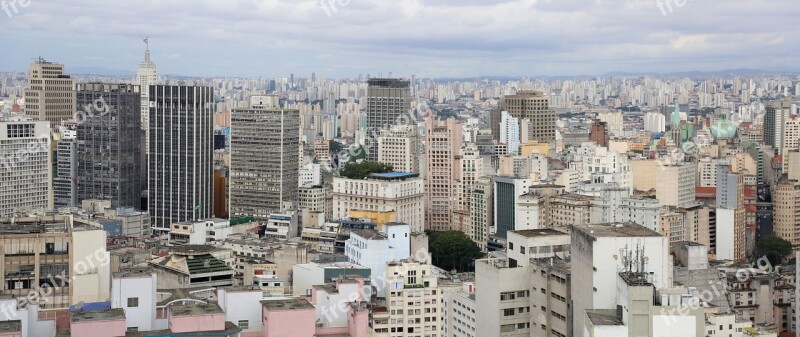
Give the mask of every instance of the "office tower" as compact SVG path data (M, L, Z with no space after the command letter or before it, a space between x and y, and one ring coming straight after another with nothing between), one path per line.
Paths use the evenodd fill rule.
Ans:
M141 127L145 132L145 153L149 153L149 86L157 83L158 79L158 75L156 65L151 61L148 41L147 37L144 41L146 44L146 48L143 61L138 66L134 84L139 85L141 92Z
M367 100L367 128L368 136L379 135L393 125L406 124L412 121L408 115L410 108L410 86L408 80L383 78L368 79ZM378 161L378 148L377 139L370 139L366 145L367 155L366 159L369 161Z
M505 238L508 231L515 230L517 225L517 220L516 220L519 197L528 192L528 188L533 184L530 178L519 178L507 176L497 176L494 180L495 184L493 209L495 230L495 235L501 238Z
M486 176L476 179L473 191L469 194L470 206L469 205L471 225L468 228L466 234L480 247L482 251L487 251L488 238L490 229L493 225L494 218L493 207L493 183L491 177Z
M765 104L765 109L763 129L763 140L765 145L769 145L779 151L782 149L783 143L783 137L784 123L789 116L792 102L789 98L782 100L776 100L770 101Z
M214 91L212 87L181 85L153 85L149 86L150 106L150 153L148 157L148 203L154 229L167 230L172 223L209 218L213 209L213 113L211 106L214 101Z
M54 205L56 208L63 207L75 207L80 205L77 198L77 184L78 180L77 173L78 165L77 161L76 142L77 135L76 133L77 123L73 121L65 121L60 125L56 145L56 170L53 182L54 198Z
M521 120L529 119L527 141L551 142L555 140L555 126L556 118L555 111L549 107L549 98L539 91L520 91L513 95L508 95L503 98L501 105L501 109L508 112L511 116ZM519 138L526 138L522 136Z
M419 157L418 153L419 145L419 137L415 125L393 125L388 132L381 135L378 139L378 162L392 165L394 171L401 172L412 172L419 173Z
M229 190L229 211L232 216L248 215L261 219L267 219L270 214L282 211L284 204L290 202L296 206L297 201L299 161L299 139L300 119L299 110L281 108L278 95L259 95L250 97L250 108L233 109L231 116L231 156Z
M657 170L658 178L656 182L656 199L663 205L683 207L693 204L695 200L696 174L696 164L692 163L675 163L677 164L661 166Z
M577 225L570 230L571 266L571 297L573 301L573 331L583 331L585 327L585 311L593 309L617 309L617 289L618 272L640 264L632 259L636 257L647 262L638 271L651 274L651 285L658 289L672 286L672 266L669 262L669 244L667 238L654 231L633 223L609 223L605 224Z
M458 205L457 192L460 175L460 168L457 164L456 157L460 152L462 136L461 131L461 125L456 123L456 119L450 118L445 121L439 121L429 118L426 122L426 160L425 181L426 203L425 230L449 230L452 222L452 212Z
M500 134L500 142L506 144L507 146L508 153L517 154L519 150L520 142L520 119L512 117L507 111L501 111Z
M738 260L746 257L745 244L745 218L744 195L743 190L744 186L743 175L732 172L730 163L724 161L719 163L717 167L716 206L716 211L717 223L715 236L716 240L715 251L717 259L724 260Z
M36 119L50 122L50 129L56 129L62 121L71 120L76 111L75 98L73 90L73 79L64 74L64 65L52 63L39 58L37 62L30 64L27 77L28 84L25 90L25 110L26 114ZM80 110L81 106L76 108Z
M493 140L500 141L500 127L502 116L502 111L500 107L493 109L489 112L489 127L491 134Z
M6 116L0 115L0 217L8 216L12 213L27 213L34 210L49 210L53 208L53 194L51 185L52 175L52 163L50 133L50 121L36 121L27 116Z
M778 183L773 194L773 226L774 234L792 243L793 248L796 250L800 247L800 233L797 232L800 227L800 197L800 182L790 180L788 181L782 181Z
M141 195L140 168L141 149L140 144L142 135L140 113L140 89L139 85L96 83L79 83L76 89L76 103L84 109L77 116L76 138L78 202L87 199L110 200L112 208L125 207L139 207Z
M789 171L790 156L788 152L800 149L800 117L793 115L790 117L786 118L783 125L782 136L783 145L781 149L782 159L783 157L782 166L782 173L787 174Z

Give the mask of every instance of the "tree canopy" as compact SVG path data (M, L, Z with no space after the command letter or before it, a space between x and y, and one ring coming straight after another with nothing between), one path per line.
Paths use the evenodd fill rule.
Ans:
M756 244L756 257L765 256L773 266L779 265L782 259L792 253L792 244L786 240L774 235L770 235L760 239Z
M434 265L447 271L455 270L461 272L474 271L474 260L482 257L483 255L478 245L462 232L458 231L428 231L429 249Z
M342 169L339 173L343 177L354 179L363 179L373 173L383 173L390 172L394 169L392 165L378 162L360 162L362 163L348 162Z

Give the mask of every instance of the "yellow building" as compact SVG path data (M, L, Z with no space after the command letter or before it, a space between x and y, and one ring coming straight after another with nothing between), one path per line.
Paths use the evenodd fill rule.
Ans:
M387 223L396 222L397 216L397 211L387 211L383 212L379 211L357 210L350 210L347 215L351 218L369 218L373 220L377 225L377 231L382 231L383 225Z
M549 153L550 147L549 143L541 143L535 140L520 145L522 157L526 157L532 153L537 152L546 155Z

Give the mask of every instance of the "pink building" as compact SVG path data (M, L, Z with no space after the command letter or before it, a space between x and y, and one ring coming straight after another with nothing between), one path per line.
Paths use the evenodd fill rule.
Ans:
M369 310L366 302L352 302L343 304L347 307L347 324L342 326L317 327L316 320L315 307L305 299L295 298L291 299L269 300L262 301L263 307L263 332L262 337L319 337L330 336L369 337Z
M204 331L221 331L226 330L225 314L218 304L212 302L207 304L199 304L177 305L170 306L168 315L169 321L169 328L174 333L180 333Z
M22 337L22 322L19 320L12 320L10 321L4 321L0 322L0 337Z
M105 310L80 311L72 314L70 330L70 336L75 337L116 337L125 336L126 332L126 321L125 314L123 309L109 309Z

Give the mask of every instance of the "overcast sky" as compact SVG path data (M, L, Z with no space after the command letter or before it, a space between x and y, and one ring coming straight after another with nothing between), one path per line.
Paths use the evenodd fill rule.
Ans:
M325 77L356 77L360 73L429 77L467 77L483 75L544 76L639 72L709 71L741 68L796 72L800 67L800 3L796 0L673 0L659 8L659 0L230 0L29 0L27 8L17 4L16 10L0 11L0 71L23 70L37 55L64 64L70 69L101 68L133 72L143 56L143 38L149 35L152 57L161 74L200 76L308 76L313 72Z

